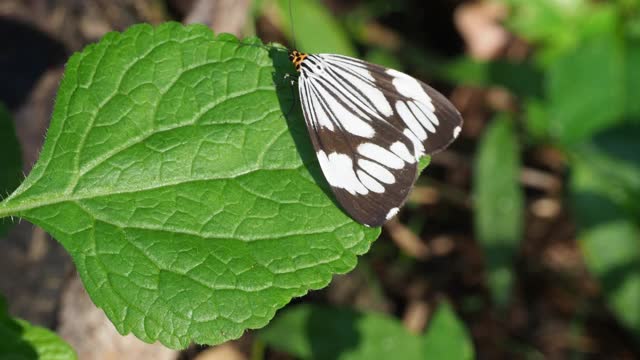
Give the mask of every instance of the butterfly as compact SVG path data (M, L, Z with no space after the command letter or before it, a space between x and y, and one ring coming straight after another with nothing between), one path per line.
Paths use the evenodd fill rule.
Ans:
M418 165L421 157L439 152L455 140L460 133L463 120L459 112L442 94L420 81L404 73L354 58L335 54L307 54L294 50L289 53L289 58L299 73L298 82L299 96L306 125L322 171L340 205L355 220L369 227L379 226L396 215L406 200L419 174Z

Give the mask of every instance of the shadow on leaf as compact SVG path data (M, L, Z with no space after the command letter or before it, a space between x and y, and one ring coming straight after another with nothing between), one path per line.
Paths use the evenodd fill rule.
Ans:
M337 207L341 207L335 198L318 164L316 154L310 139L303 115L297 88L297 75L291 62L288 57L288 53L280 49L273 48L269 52L270 57L272 58L275 71L273 78L280 106L287 122L288 127L304 165L314 180Z
M308 316L306 324L306 335L309 340L313 359L333 359L340 358L340 355L348 352L358 347L361 341L360 336L360 331L355 327L362 315L351 310L319 307L313 307Z

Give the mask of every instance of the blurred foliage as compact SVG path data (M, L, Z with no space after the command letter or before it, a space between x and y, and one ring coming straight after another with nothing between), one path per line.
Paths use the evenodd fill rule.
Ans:
M519 185L520 155L517 140L514 133L511 121L505 114L495 119L485 133L480 143L475 165L474 179L475 229L478 240L483 248L485 253L489 288L498 307L503 308L508 305L514 276L512 272L514 255L523 236L524 198L522 191Z
M564 150L569 156L572 208L579 226L579 239L587 267L601 282L604 296L611 309L628 328L640 336L640 205L640 150L638 146L640 115L637 93L640 88L640 39L638 29L640 21L640 2L625 0L608 2L539 0L529 1L507 0L513 13L507 22L512 30L536 46L534 58L542 72L545 83L543 97L524 99L526 111L524 120L532 140L551 143Z
M314 359L369 360L399 358L408 360L425 358L461 360L473 358L473 349L468 333L449 304L444 301L437 309L425 334L417 335L411 333L398 321L385 315L367 312L310 305L301 305L285 309L265 328L260 331L258 337L267 344L278 350L291 354L303 359Z
M536 45L534 59L543 72L545 92L541 98L524 99L531 112L528 121L531 132L536 135L541 135L566 148L587 140L596 133L616 125L631 121L637 121L640 117L640 106L634 97L640 87L640 37L637 28L640 17L638 13L639 7L637 1L597 2L585 0L558 1L554 0L502 0L511 6L512 14L507 23L516 33Z
M2 295L0 295L0 340L0 359L31 360L41 359L54 360L70 360L77 359L77 356L71 347L54 333L46 329L36 326L34 326L23 320L13 318L9 315L6 301Z
M0 105L0 196L1 200L18 187L22 178L22 164L20 146L15 131L12 119L8 110L1 102ZM11 225L10 219L4 218L0 218L0 237L4 236Z
M571 190L573 208L580 227L580 243L588 267L600 281L611 310L640 338L640 142L640 125L631 125L610 129L600 134L573 153Z
M341 309L308 305L302 305L284 310L264 329L260 333L260 338L272 347L304 359L384 359L396 356L406 359L420 359L420 341L418 337L410 333L397 321L384 315L371 313L367 314L348 309Z
M447 302L442 302L433 315L428 329L424 336L424 350L423 357L427 356L434 359L456 359L461 360L474 358L474 349L467 330L463 323L460 322L452 308Z

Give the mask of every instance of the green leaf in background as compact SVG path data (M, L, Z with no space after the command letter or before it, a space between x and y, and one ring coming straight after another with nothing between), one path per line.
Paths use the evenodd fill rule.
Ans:
M629 119L633 119L635 123L640 123L640 101L638 101L638 92L640 88L640 38L634 38L629 36L625 41L625 69L626 71L624 79L626 80L625 87L625 118ZM640 16L638 16L638 21L640 24Z
M539 66L547 70L545 77L545 96L527 104L528 118L526 123L536 138L548 138L567 148L580 144L598 132L626 121L630 118L640 118L640 106L637 100L637 90L640 85L640 43L624 25L625 19L634 17L625 13L625 2L598 2L583 0L500 0L510 6L512 13L508 23L517 34L537 44L536 58ZM520 85L531 83L523 78Z
M398 58L391 52L381 48L375 48L367 53L364 60L369 62L393 69L402 69L403 65Z
M22 172L22 166L20 146L17 138L12 120L8 110L1 102L0 104L0 195L0 199L2 199L15 190L18 186L23 177ZM11 224L7 218L4 219L0 218L0 237L4 236Z
M523 236L524 196L519 185L520 161L520 154L515 134L510 119L505 115L499 115L489 126L480 143L477 157L475 161L474 186L475 233L484 251L489 284L495 303L501 308L507 305L510 296L513 279L512 266L513 257Z
M282 22L282 31L287 35L300 51L312 53L335 53L350 56L356 56L356 51L345 31L342 27L329 12L327 8L318 0L291 1L289 0L265 0L265 6L270 6L274 5L278 8L279 18ZM295 40L291 31L291 21L293 21L295 36ZM293 19L292 20L289 11L290 1L292 6Z
M577 217L579 227L579 239L587 267L601 281L603 294L610 308L623 324L629 328L640 338L640 258L640 142L640 126L632 125L609 130L600 134L592 141L573 153L571 188L574 212Z
M524 37L528 40L536 42L547 41L553 41L560 44L570 41L575 34L566 34L564 31L568 23L574 25L573 21L574 15L580 11L584 6L585 0L570 0L566 1L546 0L499 0L511 7L511 15L507 23L512 30Z
M574 48L583 40L593 35L598 35L607 32L616 27L617 11L615 4L604 2L596 2L589 0L499 0L511 7L511 14L506 24L516 33L533 43L541 45L536 52L536 59L542 64L550 64L567 51Z
M473 345L464 324L458 318L449 304L444 301L439 307L431 320L427 333L421 337L407 331L400 322L381 314L359 312L354 310L324 307L313 305L301 305L285 310L267 327L258 333L259 338L270 346L303 359L380 360L396 358L406 360L427 358L460 360L474 358Z
M6 359L35 360L39 359L54 360L70 360L77 359L77 356L71 347L54 333L46 329L36 326L34 326L23 320L11 318L8 313L6 303L0 295L0 359Z
M318 166L300 110L292 106L292 90L283 75L292 68L285 51L267 50L255 39L244 45L229 36L217 38L204 26L169 23L156 28L146 25L134 26L123 34L112 33L69 60L58 94L53 118L41 156L25 183L0 206L0 216L15 215L27 219L53 235L71 254L88 293L121 333L132 333L146 342L160 341L171 348L184 348L191 342L216 344L241 336L246 329L263 327L291 299L327 285L335 273L344 273L356 267L357 256L367 251L380 232L355 223L335 205ZM274 82L287 84L276 89Z
M381 314L357 312L353 310L323 307L311 305L302 305L287 309L278 315L270 325L259 332L259 338L274 348L304 359L368 360L385 359L401 359L406 360L423 359L422 348L422 342L419 336L412 334L406 330L400 322Z
M588 138L598 131L602 130L621 122L624 118L625 92L625 65L622 44L613 34L608 34L582 44L581 46L561 57L551 66L548 77L548 87L550 126L551 135L566 145L572 145Z
M474 348L467 329L464 324L458 318L454 310L448 302L442 302L438 307L430 322L426 333L424 337L424 354L433 359L452 360L474 359Z
M529 99L524 101L523 109L525 114L524 125L526 126L527 134L535 140L539 141L552 140L554 139L549 139L549 130L551 127L551 120L548 113L549 111L547 104L544 100L536 99Z
M440 67L439 71L433 72L451 82L467 85L486 87L493 86L500 86L511 91L515 95L523 97L530 97L537 98L542 96L543 92L542 73L532 64L524 62L520 63L502 60L498 60L487 62L481 62L465 57L449 62Z

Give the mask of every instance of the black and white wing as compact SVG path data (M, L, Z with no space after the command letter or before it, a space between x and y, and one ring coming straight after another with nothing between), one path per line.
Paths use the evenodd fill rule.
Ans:
M406 200L418 174L418 161L423 155L435 153L447 147L461 132L462 120L460 114L445 97L424 83L403 73L349 57L331 54L306 55L300 62L299 91L304 116L321 168L337 199L347 213L358 222L370 226L379 226L395 215Z

